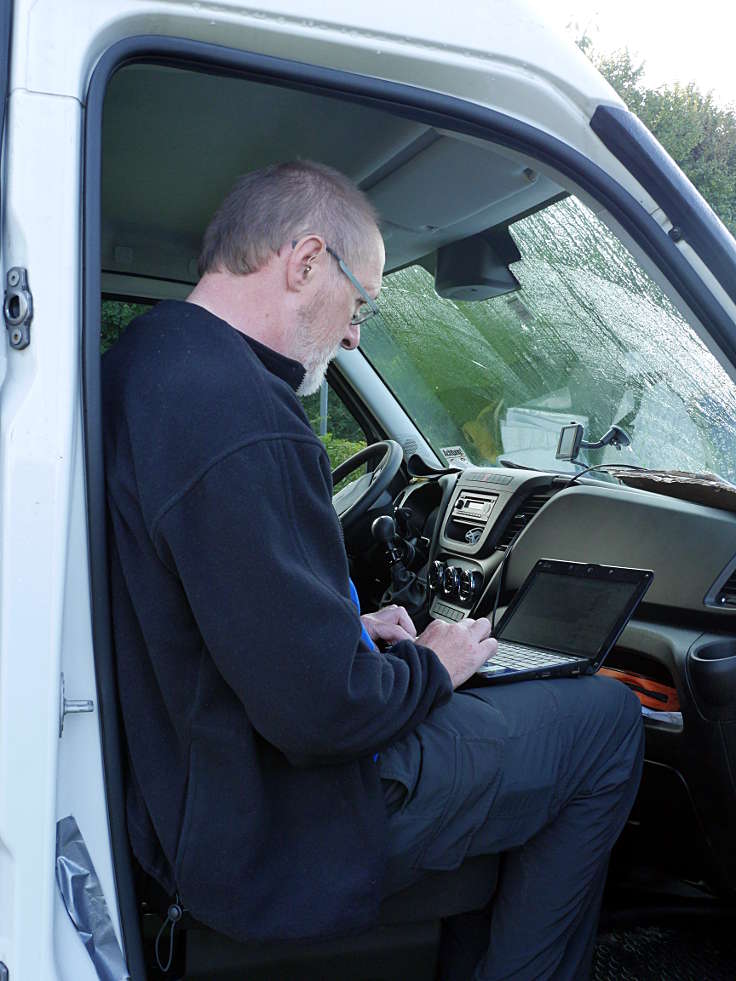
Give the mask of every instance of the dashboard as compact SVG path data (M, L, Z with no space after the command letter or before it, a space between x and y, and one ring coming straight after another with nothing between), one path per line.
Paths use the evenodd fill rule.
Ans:
M493 576L508 548L513 546L505 567L505 584L512 591L520 586L539 557L653 569L655 576L646 604L676 611L680 620L688 613L712 616L711 625L736 626L736 514L636 489L590 481L568 487L569 477L495 468L467 470L435 482L415 481L397 498L398 507L411 512L413 524L434 531L427 574L432 596L431 616L454 620L467 615L484 615ZM449 497L443 481L453 482ZM450 616L436 607L449 607Z
M467 616L489 616L498 591L501 611L540 558L651 569L655 576L645 599L608 656L604 670L651 695L643 701L647 734L647 762L627 848L691 881L708 882L717 892L736 892L736 856L730 831L736 822L736 513L637 489L586 479L569 486L569 476L502 468L470 468L461 472L412 480L393 503L426 546L427 561L418 572L427 589L427 614L432 618L455 622ZM497 589L503 568L503 590Z

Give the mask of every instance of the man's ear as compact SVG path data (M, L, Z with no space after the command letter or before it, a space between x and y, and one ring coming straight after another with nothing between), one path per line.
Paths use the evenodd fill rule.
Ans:
M320 235L310 234L298 240L292 245L288 254L286 267L287 289L291 291L300 292L306 287L310 286L323 275L326 267L325 260L329 258L325 246L325 241Z

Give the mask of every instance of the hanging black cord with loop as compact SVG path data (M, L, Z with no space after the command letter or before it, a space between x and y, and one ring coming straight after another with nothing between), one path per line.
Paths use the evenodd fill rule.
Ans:
M169 906L167 911L166 918L157 935L155 943L155 955L157 964L161 972L165 975L169 970L173 962L174 948L174 936L177 923L180 921L184 913L184 909L181 905L177 895L174 903ZM169 946L168 958L165 964L162 963L159 947L162 938L167 928L170 927Z

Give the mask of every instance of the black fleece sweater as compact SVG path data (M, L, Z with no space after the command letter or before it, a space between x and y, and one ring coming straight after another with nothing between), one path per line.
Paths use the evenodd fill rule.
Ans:
M141 864L168 888L177 887L183 902L198 919L239 939L295 938L342 933L371 923L378 912L387 822L374 753L417 726L451 691L449 675L431 650L403 641L386 653L370 652L361 640L361 623L349 593L347 564L340 526L332 507L330 464L321 442L314 436L295 392L304 373L301 365L252 340L196 305L168 300L135 321L103 360L105 459L109 509L112 607L120 696L130 763L127 815L132 846Z

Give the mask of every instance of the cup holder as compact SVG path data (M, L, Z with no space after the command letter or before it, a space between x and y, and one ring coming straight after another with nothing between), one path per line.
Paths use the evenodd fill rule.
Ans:
M709 640L695 646L691 649L688 659L689 671L696 694L708 705L720 708L731 705L736 712L736 638L725 638L717 640Z

